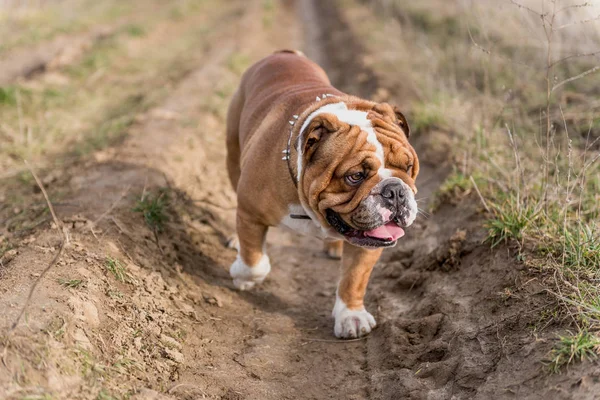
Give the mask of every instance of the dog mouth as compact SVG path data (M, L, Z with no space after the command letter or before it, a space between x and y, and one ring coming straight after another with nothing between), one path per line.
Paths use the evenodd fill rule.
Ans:
M361 230L354 228L343 221L339 214L330 209L326 209L326 218L328 222L335 230L346 238L351 243L363 247L390 247L395 245L398 239L402 237L405 233L402 227L398 225L397 221L392 220L371 230Z

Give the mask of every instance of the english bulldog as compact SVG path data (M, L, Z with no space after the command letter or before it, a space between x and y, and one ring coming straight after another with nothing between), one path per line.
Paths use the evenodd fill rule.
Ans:
M269 258L265 251L265 236L270 226L286 226L298 232L323 238L330 256L341 256L341 276L338 284L333 312L335 337L354 338L368 334L376 325L374 317L365 309L363 301L371 272L385 247L393 247L405 233L404 229L414 223L417 213L415 180L420 169L417 154L409 142L410 130L404 115L396 108L386 103L378 103L345 94L332 86L324 70L298 51L282 50L262 59L246 71L228 109L227 122L227 167L231 182L237 194L237 216L238 256L229 269L234 286L241 290L247 290L262 282L271 270Z

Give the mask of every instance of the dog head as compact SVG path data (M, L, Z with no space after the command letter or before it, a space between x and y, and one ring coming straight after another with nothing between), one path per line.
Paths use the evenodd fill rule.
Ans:
M408 141L410 130L404 115L388 104L336 102L327 104L312 112L303 122L296 146L298 150L298 192L304 207L312 212L313 219L317 219L325 229L334 230L350 243L363 247L386 247L395 245L397 240L405 234L403 228L410 226L415 220L417 212L415 180L419 171L419 161L415 151Z

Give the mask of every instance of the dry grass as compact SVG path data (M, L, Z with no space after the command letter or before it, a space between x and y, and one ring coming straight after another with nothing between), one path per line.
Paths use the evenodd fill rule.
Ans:
M85 31L94 25L113 22L117 19L129 16L134 13L140 11L135 2L123 2L116 0L110 0L98 2L91 0L72 0L41 2L32 2L1 0L0 5L0 55L16 47L31 46L41 42L51 40L58 35L71 34Z
M503 243L516 244L517 257L543 272L548 290L559 298L564 313L575 326L574 338L583 333L595 339L600 331L600 223L600 111L598 79L600 68L600 7L583 2L510 0L475 2L456 0L406 3L398 1L379 1L375 9L387 23L383 30L365 28L365 35L370 40L388 43L389 50L375 68L406 76L406 91L412 92L420 101L412 106L412 119L416 134L434 130L450 131L452 152L456 167L438 194L437 199L449 199L474 193L474 181L490 209L486 225L489 232L489 244L493 247Z
M135 22L125 24L113 36L98 43L79 60L65 68L40 77L0 88L0 139L3 143L0 153L0 177L17 174L22 169L21 160L25 158L37 164L43 159L68 160L117 143L124 138L135 117L164 98L173 82L188 72L202 52L194 51L212 37L208 32L218 20L210 21L205 17L219 5L213 1L202 2L200 7L193 1L187 0L174 4L158 2L152 4L133 2L128 6L142 9L135 17ZM184 21L164 17L173 11L186 16ZM226 7L216 12L228 12ZM152 51L159 46L161 51ZM38 26L33 22L27 26Z

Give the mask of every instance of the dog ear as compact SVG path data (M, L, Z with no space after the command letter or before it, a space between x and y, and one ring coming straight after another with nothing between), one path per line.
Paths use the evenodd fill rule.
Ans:
M323 114L315 117L310 123L303 133L302 153L309 161L316 150L319 144L324 138L326 134L339 130L339 121L335 116Z
M406 119L402 112L401 113L397 106L393 106L387 103L378 103L373 107L373 111L379 114L381 119L388 123L393 124L401 128L407 139L410 137L410 128Z
M396 123L404 132L407 138L407 140L410 136L410 127L404 115L399 109L396 105L393 108L396 119Z

